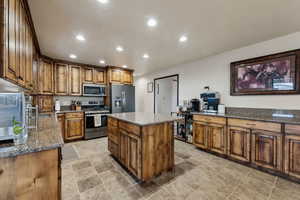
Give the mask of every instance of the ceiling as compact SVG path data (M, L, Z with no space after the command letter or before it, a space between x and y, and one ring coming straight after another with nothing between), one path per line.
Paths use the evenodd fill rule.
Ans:
M300 0L186 0L109 0L109 4L102 4L95 0L28 0L42 54L55 58L74 61L89 64L100 65L99 60L104 59L107 64L119 66L125 65L136 70L136 74L140 75L164 68L191 61L230 50L291 33L300 30L300 14L299 10ZM152 17L158 19L158 26L149 28L146 21ZM184 43L179 43L179 37L184 34L188 36L188 41ZM75 39L77 34L82 34L86 39L85 43ZM124 47L124 52L118 52L114 49L119 45ZM76 60L69 58L70 53L78 56ZM147 59L142 58L144 53L148 53L151 58Z

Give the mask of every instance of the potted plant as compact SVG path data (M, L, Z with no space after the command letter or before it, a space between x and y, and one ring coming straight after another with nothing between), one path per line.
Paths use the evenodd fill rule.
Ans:
M23 135L24 127L23 128L21 122L16 121L14 117L12 122L13 124L13 125L14 141L15 145L19 145L24 143L24 139Z

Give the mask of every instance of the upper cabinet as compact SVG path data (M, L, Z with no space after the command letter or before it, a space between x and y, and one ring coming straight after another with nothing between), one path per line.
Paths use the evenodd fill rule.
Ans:
M107 75L109 83L126 84L133 84L133 71L131 70L124 69L116 67L109 67L107 73L108 73Z
M82 69L82 73L83 83L93 83L94 81L94 68L90 67L83 67Z
M68 65L66 64L56 63L55 66L55 94L58 95L68 95L68 87L69 89L68 82Z
M4 0L0 6L0 8L3 14L3 21L1 24L3 32L3 42L4 46L2 53L2 62L0 69L1 77L17 84L22 87L32 90L35 88L33 77L33 58L35 50L31 28L28 21L28 17L24 7L24 2L20 0Z
M94 82L98 84L104 84L106 83L105 76L106 75L105 70L101 69L94 68Z
M39 77L38 75L39 83L39 93L42 94L53 94L54 92L54 69L52 61L45 59L40 59L39 66Z
M70 65L69 68L69 85L69 94L75 96L80 96L82 93L82 83L81 72L81 68L80 66Z

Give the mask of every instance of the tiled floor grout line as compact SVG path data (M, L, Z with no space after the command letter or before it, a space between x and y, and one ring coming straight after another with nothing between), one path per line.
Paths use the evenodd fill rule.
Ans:
M237 184L232 191L225 199L226 200L228 199L233 195L240 185L240 184L242 181L242 179L240 179L237 183ZM245 177L246 178L248 178L251 172L250 170Z
M267 200L271 200L272 194L274 190L276 187L277 182L279 178L277 177L276 177L270 192L268 197Z

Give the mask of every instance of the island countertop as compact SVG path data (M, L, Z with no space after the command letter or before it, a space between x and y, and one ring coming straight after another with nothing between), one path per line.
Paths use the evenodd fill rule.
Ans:
M157 114L144 112L132 112L128 113L119 113L107 115L110 117L127 122L135 124L139 126L144 126L151 125L168 122L177 121L183 119L179 117L174 117L166 115L161 114Z
M31 129L28 134L28 138L25 144L14 146L15 145L4 147L0 145L0 158L11 157L12 157L29 153L31 153L48 150L62 147L64 143L62 138L61 131L60 127L56 119L55 115L51 114L52 115L41 115L39 118L39 126L37 130Z

